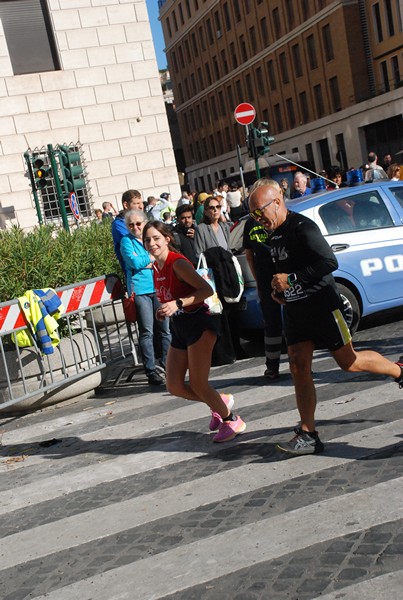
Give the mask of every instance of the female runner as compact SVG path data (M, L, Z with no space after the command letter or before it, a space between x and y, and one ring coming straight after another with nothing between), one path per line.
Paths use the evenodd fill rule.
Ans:
M212 351L219 332L218 320L208 312L208 308L203 301L213 293L211 286L195 270L192 264L184 256L173 251L173 239L168 229L162 222L153 221L146 224L143 231L144 246L155 259L153 266L156 290L161 306L157 311L157 318L170 317L172 338L167 358L166 369L166 383L168 391L172 394L190 400L203 402L209 406L211 413L210 430L219 430L212 440L216 442L226 442L245 430L246 426L242 419L230 412L235 400L231 394L220 394L210 386L208 379L211 363ZM185 383L186 371L189 371L189 383Z

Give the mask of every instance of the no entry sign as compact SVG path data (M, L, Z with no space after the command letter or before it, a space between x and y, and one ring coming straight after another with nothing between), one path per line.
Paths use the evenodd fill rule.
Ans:
M256 111L252 104L246 103L241 103L235 108L234 115L235 119L239 124L243 125L247 125L251 124L254 120L256 116Z

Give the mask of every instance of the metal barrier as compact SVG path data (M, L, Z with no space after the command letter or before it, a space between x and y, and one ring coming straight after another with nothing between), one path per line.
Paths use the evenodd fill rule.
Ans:
M33 346L21 348L15 342L15 334L23 330L29 330L29 326L21 309L17 299L4 303L0 303L0 412L7 407L18 403L21 405L36 398L38 402L33 406L41 406L83 393L78 386L76 393L71 388L72 384L97 373L112 363L131 357L132 368L139 365L137 353L137 330L135 325L125 322L122 301L124 294L124 289L121 281L117 275L107 275L62 287L55 290L66 311L58 321L61 340L52 354L43 354L35 341ZM100 384L100 376L98 384L88 388L92 389Z

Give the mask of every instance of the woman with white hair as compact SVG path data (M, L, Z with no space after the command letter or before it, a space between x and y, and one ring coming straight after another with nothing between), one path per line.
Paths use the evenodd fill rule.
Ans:
M139 334L138 340L145 372L150 385L162 385L164 380L161 374L165 369L166 359L171 339L168 319L157 320L155 316L157 310L160 306L155 290L152 267L154 260L143 246L142 235L144 227L147 222L147 217L143 211L132 209L125 212L125 222L130 233L122 238L120 244L120 251L125 268L127 289L129 296L134 292ZM158 338L157 342L160 349L159 365L157 362L154 351L154 330Z

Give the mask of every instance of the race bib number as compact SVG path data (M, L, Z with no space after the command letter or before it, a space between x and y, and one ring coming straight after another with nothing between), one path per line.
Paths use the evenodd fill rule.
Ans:
M284 290L284 298L286 302L291 302L301 300L307 298L307 295L305 291L299 283L296 283L294 286Z

